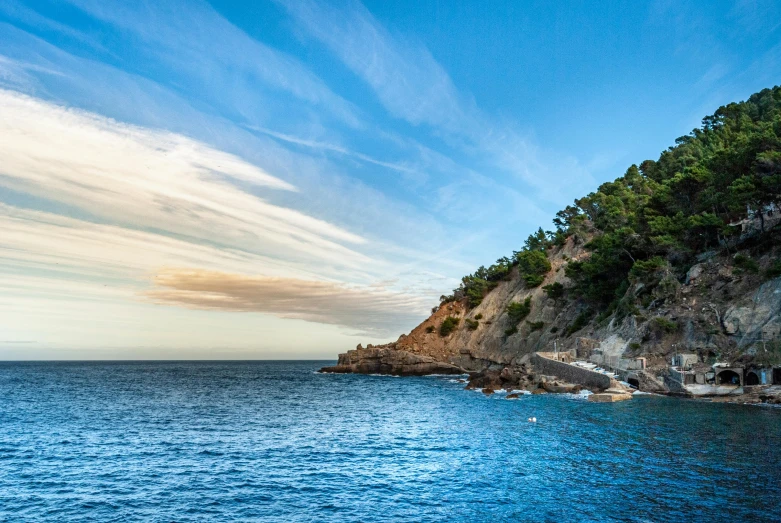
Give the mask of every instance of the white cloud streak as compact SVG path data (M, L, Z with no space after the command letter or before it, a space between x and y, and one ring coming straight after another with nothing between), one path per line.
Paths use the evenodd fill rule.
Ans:
M14 190L76 207L97 217L137 228L153 229L275 256L301 259L312 256L337 262L350 259L358 261L366 258L341 243L362 244L365 239L329 223L287 208L276 206L239 188L237 184L295 192L295 187L238 158L177 134L126 125L88 113L64 108L9 91L0 91L0 109L5 117L0 121L0 155L4 159L0 169L0 183Z
M373 261L347 246L367 243L362 237L289 208L273 205L237 187L240 182L250 188L296 193L297 188L236 157L180 135L120 123L96 115L62 107L13 92L0 90L0 158L0 187L69 206L86 220L0 203L0 289L6 297L2 306L10 306L9 296L17 296L17 303L46 302L50 312L64 322L72 303L145 301L178 307L266 313L281 318L335 325L369 334L385 334L400 331L425 314L427 299L415 294L386 291L383 287L323 279L323 273L358 274ZM52 304L59 300L70 304L58 312Z
M167 63L176 74L184 73L201 78L201 87L210 92L212 104L223 105L228 100L230 109L248 116L259 109L254 106L254 98L251 94L260 84L284 92L315 106L351 126L360 126L360 121L354 106L331 91L325 83L296 59L253 39L221 16L207 3L201 0L193 0L183 5L172 2L152 2L108 3L101 0L69 0L73 4L99 20L109 23L130 37L141 53L149 53L150 58Z
M399 332L424 316L430 300L419 295L388 291L381 283L367 286L312 279L312 275L255 255L191 243L157 234L130 230L110 225L95 224L38 211L23 210L0 204L0 230L5 231L0 240L0 291L5 297L16 296L13 300L0 300L0 304L18 310L23 302L30 304L33 311L36 300L67 303L59 308L50 306L49 315L69 318L76 303L111 303L117 301L150 301L161 305L209 310L265 313L279 317L340 326L365 334L386 335ZM262 267L265 275L250 275Z
M551 202L563 203L593 184L590 174L574 159L545 150L514 130L510 124L494 122L479 109L473 98L460 93L447 73L426 48L392 34L379 24L365 7L357 2L349 2L349 8L338 9L328 4L309 0L278 0L307 32L330 48L351 70L371 87L390 114L414 125L428 125L444 136L451 145L483 157L492 164L513 174L538 191L538 196Z

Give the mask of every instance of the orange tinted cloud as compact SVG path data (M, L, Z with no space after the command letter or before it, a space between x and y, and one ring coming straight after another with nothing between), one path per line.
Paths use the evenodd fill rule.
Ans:
M358 330L379 333L396 333L425 316L427 302L419 297L388 291L382 288L349 286L332 282L247 275L199 269L169 268L161 271L154 279L155 288L142 294L155 303L201 309L266 313L275 316L350 327Z

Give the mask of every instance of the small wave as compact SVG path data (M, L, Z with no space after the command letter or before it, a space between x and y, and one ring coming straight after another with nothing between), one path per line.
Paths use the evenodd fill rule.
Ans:
M584 389L577 393L565 393L560 395L570 399L581 400L587 400L589 396L593 394L591 391Z

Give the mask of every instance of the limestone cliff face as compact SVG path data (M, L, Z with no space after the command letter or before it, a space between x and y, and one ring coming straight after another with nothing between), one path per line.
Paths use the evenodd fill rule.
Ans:
M571 285L563 270L567 263L590 255L583 245L570 238L563 246L547 252L552 268L539 287L529 288L515 271L509 280L500 282L477 307L468 310L464 302L449 303L442 306L407 335L402 335L397 341L369 351L361 349L340 355L340 366L346 357L344 369L365 369L392 368L396 374L420 374L421 363L439 362L468 371L497 371L517 364L527 355L537 351L570 350L579 345L597 349L607 359L646 357L651 368L661 369L669 364L669 357L676 352L698 352L703 362L710 358L737 360L761 339L777 338L781 332L781 278L767 280L762 273L777 257L775 250L756 258L760 266L758 272L740 272L731 255L710 253L701 257L701 262L693 266L685 277L667 276L666 283L649 294L638 282L626 292L629 298L637 297L635 311L618 317L615 313L602 319L595 313L588 313L589 306L568 290L563 298L555 300L547 296L542 287L557 281L569 289ZM507 335L506 331L513 326L505 310L511 302L523 302L529 296L531 305L530 314L517 325L518 333ZM443 338L438 330L447 316L457 317L460 321L455 331ZM574 330L573 324L581 313L588 318L580 329ZM645 291L647 305L639 305Z
M550 255L552 267L541 286L529 289L515 271L509 281L503 281L487 295L479 306L469 310L463 302L446 303L408 334L402 336L395 342L387 344L381 348L430 358L436 361L448 363L466 371L478 371L490 368L499 369L518 360L527 354L553 347L553 341L559 337L558 329L550 329L557 325L567 325L578 313L579 307L562 308L542 291L542 286L555 282L568 283L563 267L567 260L580 258L586 254L582 246L570 241ZM505 311L509 303L523 301L531 296L532 310L518 327L518 333L508 336L504 332L512 326ZM357 365L361 358L372 361L376 355L364 348L340 355L340 361L349 354L351 365ZM448 316L458 317L459 323L455 331L445 337L441 336L439 330L442 323ZM545 325L542 329L533 330L528 322L541 322ZM471 330L465 320L477 321L477 327ZM391 352L383 354L388 365Z

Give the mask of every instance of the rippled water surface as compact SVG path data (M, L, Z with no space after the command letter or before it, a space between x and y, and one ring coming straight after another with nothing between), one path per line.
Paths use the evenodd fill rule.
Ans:
M445 377L407 378L314 374L324 362L152 363L0 363L0 521L9 521L421 521L475 522L514 521L781 521L781 410L646 397L616 404L595 404L562 395L524 396L515 401L463 390L463 385Z

